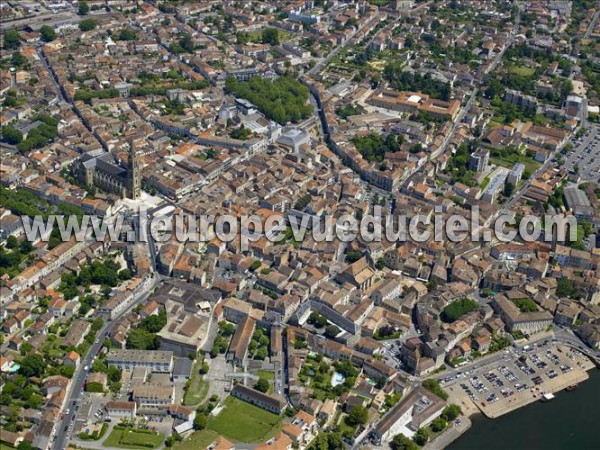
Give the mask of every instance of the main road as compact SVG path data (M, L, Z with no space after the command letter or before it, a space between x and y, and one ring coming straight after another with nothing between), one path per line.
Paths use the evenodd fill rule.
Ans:
M113 328L119 321L123 317L129 313L139 304L145 302L159 283L164 278L156 270L156 246L150 228L151 220L147 220L146 227L147 243L152 265L152 269L149 276L134 295L134 299L128 307L120 313L112 320L107 321L97 333L97 338L81 361L70 383L63 407L67 412L57 422L53 431L55 439L51 447L54 450L61 450L66 448L76 415L76 406L80 400L84 387L86 374L102 347L104 339L110 334ZM164 206L160 206L148 212L148 219L152 218L155 212Z
M479 91L479 87L475 87L472 92L466 104L461 110L455 120L452 128L446 137L441 147L441 149L437 154L438 156L444 154L448 144L452 140L465 116L470 110ZM493 62L482 72L485 76L495 69L500 62L507 49L511 47L518 32L520 24L520 9L519 7L514 27L506 44L502 50L495 56ZM483 83L484 79L479 79L480 83Z
M80 400L81 394L84 389L85 378L87 371L103 345L103 341L110 333L117 322L134 308L138 304L146 300L151 293L153 288L157 285L159 278L155 274L135 296L136 300L126 309L111 321L107 321L102 328L98 331L97 338L81 361L79 367L75 372L71 381L65 401L64 406L67 412L57 421L54 431L56 438L52 447L55 450L60 450L66 448L66 444L76 415L76 411L75 407Z
M600 10L598 10L594 15L591 20L589 25L584 34L583 39L589 39L590 36L595 27L596 21L597 21L600 14Z

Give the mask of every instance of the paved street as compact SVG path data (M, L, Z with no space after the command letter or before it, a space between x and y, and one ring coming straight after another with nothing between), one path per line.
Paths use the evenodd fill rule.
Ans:
M151 278L141 286L138 292L134 294L134 299L129 306L122 311L114 320L105 322L104 326L98 331L98 337L87 353L82 359L78 368L73 376L73 380L70 384L65 400L65 404L68 412L64 414L63 418L59 420L54 429L55 442L51 445L53 450L60 450L65 448L71 434L76 414L76 410L75 406L81 399L81 394L84 390L85 377L94 359L102 347L102 343L105 337L109 335L113 327L120 319L126 315L138 304L145 302L151 294L162 278L156 271L156 248L151 234L148 229L148 248L153 266L152 267ZM149 219L155 211L160 208L157 207L149 212ZM150 227L150 220L146 223L148 228Z
M460 416L458 420L454 422L441 434L433 441L426 444L423 448L423 450L441 450L446 448L451 443L471 428L472 423L468 416Z
M86 356L82 359L78 368L73 376L73 380L70 384L66 398L65 403L68 413L65 413L63 418L56 424L55 429L56 437L52 449L59 450L64 448L67 442L71 431L76 414L75 406L82 398L81 394L84 390L85 378L93 360L101 349L103 340L110 332L115 323L121 318L130 312L136 305L145 301L149 296L157 283L158 277L154 277L152 282L148 284L146 288L138 293L135 301L112 321L107 321L103 327L97 332L99 337L90 348Z
M220 354L215 358L209 360L209 370L206 378L210 381L209 386L208 397L214 395L218 395L220 399L224 398L228 389L231 385L231 378L226 375L232 370L231 365L226 361L225 356Z

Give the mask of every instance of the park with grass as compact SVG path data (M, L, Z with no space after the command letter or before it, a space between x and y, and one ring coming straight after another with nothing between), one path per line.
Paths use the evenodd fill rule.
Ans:
M162 445L164 440L163 435L155 431L117 425L113 429L102 445L105 447L112 447L130 449L141 449L156 448Z
M224 408L220 411L218 415L209 419L207 425L207 429L202 431L212 431L229 439L238 442L252 443L253 442L263 442L269 439L279 431L283 417L269 412L232 397L227 397Z
M176 443L173 447L174 450L194 450L207 448L219 435L217 432L211 430L205 429L206 430L195 431L181 442Z
M532 77L535 73L535 68L530 66L522 65L510 65L508 68L508 72L512 74L524 77Z

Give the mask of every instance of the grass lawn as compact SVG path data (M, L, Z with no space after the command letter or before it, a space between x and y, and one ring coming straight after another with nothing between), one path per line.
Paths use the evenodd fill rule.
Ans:
M482 190L486 188L490 181L490 178L486 176L482 181L480 184L480 189Z
M257 374L260 378L263 378L269 381L269 388L268 393L272 394L274 391L274 385L275 373L271 371L259 370L258 369Z
M44 355L47 355L52 358L58 358L64 355L64 351L60 349L60 344L62 339L54 335L49 335L47 341L43 344L41 348Z
M80 438L78 439L87 440L94 440L96 441L102 439L106 433L108 431L109 427L108 423L103 423L100 429L88 434L84 431L80 432L78 436Z
M183 403L185 406L196 405L200 404L204 400L208 393L209 383L199 372L203 362L202 358L198 358L194 364L191 377L183 399Z
M0 442L0 450L14 450L15 448L8 444L3 442Z
M490 157L490 163L507 168L512 169L517 162L525 163L526 170L532 174L542 165L533 159L523 155L514 154L506 157L501 158L495 157Z
M535 69L531 67L520 65L513 65L509 67L509 72L514 74L526 77L530 77L534 75L535 71Z
M258 43L262 42L262 37L263 29L252 31L248 33L251 42L255 42ZM280 29L278 29L279 42L285 42L289 40L294 37L294 34L288 31Z
M248 443L253 442L266 441L276 433L280 428L283 417L271 413L232 397L228 397L225 402L225 408L215 417L211 417L208 422L207 428L227 438L235 441Z
M335 423L337 423L338 429L340 433L344 436L352 437L355 434L353 433L357 430L355 428L347 424L345 420L346 416L345 414L340 414Z
M257 372L258 377L264 378L270 381L273 381L275 377L275 375L273 371L259 370Z
M184 441L173 446L173 450L192 450L203 449L209 446L219 435L219 434L211 430L203 430L194 432L187 438Z
M155 448L160 446L163 444L164 438L160 433L153 434L129 429L113 429L107 439L101 444L105 447L113 447L131 449Z

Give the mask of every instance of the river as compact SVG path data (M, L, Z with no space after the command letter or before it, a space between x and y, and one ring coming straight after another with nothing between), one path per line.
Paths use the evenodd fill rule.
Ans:
M588 450L600 448L600 370L593 370L589 372L590 378L580 384L578 389L568 392L563 390L555 394L556 398L549 402L536 402L496 419L488 419L481 415L472 417L473 425L471 429L447 448L451 450L497 450L569 449Z

